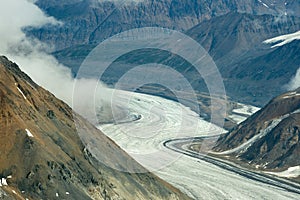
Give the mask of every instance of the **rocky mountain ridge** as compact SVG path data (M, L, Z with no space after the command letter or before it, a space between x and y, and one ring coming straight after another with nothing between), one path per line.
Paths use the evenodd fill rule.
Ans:
M300 136L300 88L297 90L285 93L275 98L271 101L262 109L236 127L228 133L220 137L214 150L220 152L217 154L234 156L243 162L247 163L259 169L286 169L290 167L299 166L300 144L299 140Z
M47 91L37 85L13 63L4 57L0 57L0 133L1 137L0 146L0 197L6 199L53 199L57 198L64 199L131 199L135 198L142 199L190 199L167 183L150 173L138 174L122 172L109 167L121 164L124 169L143 168L111 140L92 125L71 110L71 108ZM97 161L90 153L86 145L91 146L91 138L98 141L97 145L103 159L107 161L110 165ZM77 131L84 130L88 138L79 138Z
M275 16L279 19L287 14L289 16L299 16L297 9L299 5L296 0L289 1L287 4L285 0L270 1L248 0L243 1L235 0L179 0L143 0L136 3L130 0L120 1L74 0L70 0L62 2L55 0L40 0L35 3L49 15L54 17L64 23L63 26L49 26L34 30L28 31L30 35L35 37L48 44L54 45L56 50L61 50L75 45L90 44L97 44L107 38L117 33L134 28L147 27L155 26L156 27L162 27L185 31L206 20L232 12L246 13L257 15L270 14Z

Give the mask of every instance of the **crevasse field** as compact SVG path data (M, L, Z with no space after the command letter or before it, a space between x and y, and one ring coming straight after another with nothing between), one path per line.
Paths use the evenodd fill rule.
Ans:
M114 94L113 104L122 108L126 108L127 118L113 123L98 126L98 128L115 141L133 157L144 166L163 179L177 187L190 196L196 199L298 199L299 195L272 186L248 179L239 175L221 168L197 159L174 152L164 147L162 143L169 139L201 136L214 135L224 133L225 130L199 118L197 114L179 103L153 96L125 91L119 91Z

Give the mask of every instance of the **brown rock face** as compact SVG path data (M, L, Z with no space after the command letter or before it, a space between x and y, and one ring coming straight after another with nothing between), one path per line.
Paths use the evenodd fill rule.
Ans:
M81 140L78 136L74 121L90 135L95 135L95 139L101 141L99 148L104 158L117 165L120 160L126 160L129 168L143 168L111 140L78 115L74 113L65 103L59 100L53 95L36 84L13 63L9 61L4 57L0 57L0 155L0 177L7 180L8 186L0 186L0 198L15 199L52 199L56 198L65 199L189 199L184 195L167 183L150 173L140 174L131 174L114 170L95 160L86 148Z
M238 149L238 150L231 153L236 155L246 162L253 164L258 165L264 168L285 168L300 165L299 154L300 156L300 145L299 141L300 133L300 88L294 91L286 93L274 99L262 109L231 131L220 138L215 148L216 151L224 151L236 148L248 141L253 140L253 142L245 148Z

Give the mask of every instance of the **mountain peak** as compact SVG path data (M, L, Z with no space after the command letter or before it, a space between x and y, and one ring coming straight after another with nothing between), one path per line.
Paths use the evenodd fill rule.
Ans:
M9 71L15 76L17 76L22 79L27 81L29 84L35 88L39 86L28 76L28 75L21 71L21 70L17 64L10 61L9 60L8 58L4 56L0 56L0 62L1 70L7 69ZM2 72L4 71L0 71Z
M300 152L299 137L300 139L300 88L293 91L287 92L271 100L266 106L228 133L221 137L217 143L215 150L220 152L221 155L232 155L249 164L261 169L277 170L284 169L293 166L299 166L300 164L298 157Z

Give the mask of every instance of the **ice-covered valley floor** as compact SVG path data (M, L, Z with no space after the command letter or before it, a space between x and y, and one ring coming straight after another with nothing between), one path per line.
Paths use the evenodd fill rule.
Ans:
M299 199L299 195L262 183L246 178L208 163L171 151L163 146L163 142L170 139L221 134L225 130L203 120L194 112L188 108L178 103L158 97L142 94L123 91L118 91L113 98L113 104L118 105L118 108L126 108L127 118L132 120L125 120L113 123L100 125L97 127L110 137L133 157L144 166L166 181L172 184L195 199Z

